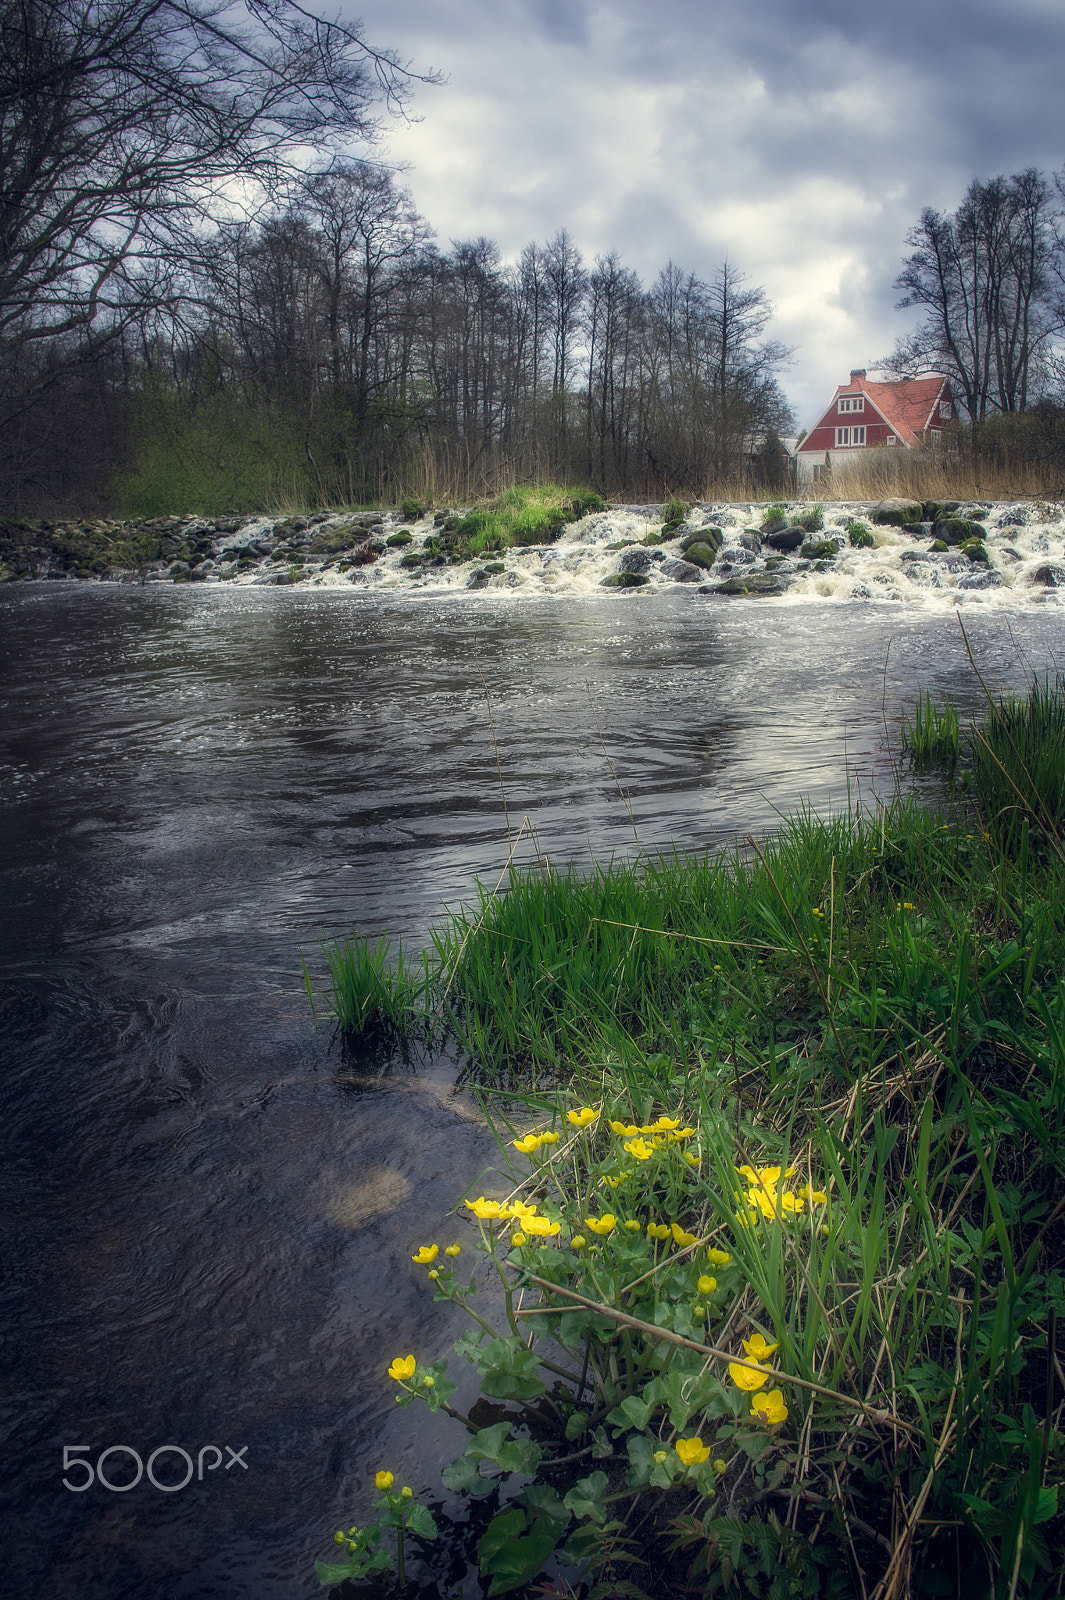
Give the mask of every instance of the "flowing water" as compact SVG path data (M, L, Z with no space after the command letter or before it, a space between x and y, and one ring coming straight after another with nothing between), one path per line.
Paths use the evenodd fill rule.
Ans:
M459 1448L450 1423L395 1411L384 1367L395 1353L442 1354L458 1325L432 1303L410 1253L427 1239L467 1236L447 1211L492 1162L493 1138L448 1060L342 1059L326 1028L315 1032L301 983L300 948L315 967L320 934L392 931L417 947L443 908L499 874L508 847L499 772L513 830L526 818L551 859L591 861L672 844L699 848L767 827L802 801L824 810L889 790L896 776L898 711L924 687L975 711L981 701L956 619L932 608L716 601L683 586L627 594L371 593L348 589L20 584L0 593L0 906L0 1090L5 1158L0 1196L7 1250L3 1286L5 1595L52 1600L236 1596L283 1600L318 1593L311 1560L328 1554L333 1528L366 1510L368 1476L385 1464L420 1491L435 1489L439 1465ZM966 612L971 645L993 690L1015 689L1065 654L1065 611L1034 605ZM162 1446L180 1447L203 1472L181 1489L185 1458L170 1450L129 1489L137 1467ZM65 1448L104 1474L81 1493L87 1469L63 1466Z

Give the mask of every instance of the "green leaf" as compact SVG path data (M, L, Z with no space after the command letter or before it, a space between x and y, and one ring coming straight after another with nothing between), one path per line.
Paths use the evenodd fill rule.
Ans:
M546 1485L530 1484L524 1488L518 1497L530 1512L530 1525L534 1530L538 1524L544 1524L540 1531L554 1533L557 1541L571 1520L571 1511L554 1489Z
M465 1454L441 1471L441 1478L446 1487L457 1493L476 1499L489 1495L496 1486L496 1480L483 1477L480 1473L477 1463Z
M428 1508L418 1502L413 1502L407 1515L406 1526L407 1530L423 1541L432 1541L438 1537L438 1530L436 1522Z
M513 1508L497 1514L489 1524L479 1544L478 1557L482 1566L500 1552L509 1541L519 1536L525 1530L526 1520L524 1512L519 1508Z
M607 1422L621 1429L637 1428L643 1430L654 1407L639 1396L629 1395L611 1411L606 1418Z
M481 1376L481 1387L483 1394L490 1397L513 1400L525 1403L542 1395L547 1391L538 1376L539 1362L535 1352L527 1349L514 1337L493 1339L478 1350L476 1360Z
M567 1493L563 1503L578 1519L592 1522L600 1526L605 1520L605 1510L602 1500L609 1481L607 1475L601 1471L597 1471L578 1481Z
M327 1563L316 1559L315 1564L316 1574L320 1583L324 1586L333 1586L360 1575L362 1570L361 1562L357 1567L352 1560L341 1564L335 1563Z
M580 1411L574 1411L567 1419L565 1431L565 1437L570 1442L574 1442L583 1436L587 1429L588 1419L588 1413Z
M537 1534L521 1537L525 1524L524 1514L517 1508L497 1515L489 1525L477 1548L481 1572L492 1579L487 1594L492 1596L525 1586L537 1573L556 1548L558 1540L553 1534Z

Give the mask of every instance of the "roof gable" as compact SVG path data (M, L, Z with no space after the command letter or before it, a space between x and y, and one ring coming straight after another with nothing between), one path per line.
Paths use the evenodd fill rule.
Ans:
M951 399L949 382L944 376L937 375L921 379L901 379L894 382L869 382L866 378L856 376L848 383L838 386L829 405L806 437L801 449L819 428L831 425L839 398L851 395L863 395L867 403L906 446L916 447L921 444L921 434L936 424L938 403L942 399Z

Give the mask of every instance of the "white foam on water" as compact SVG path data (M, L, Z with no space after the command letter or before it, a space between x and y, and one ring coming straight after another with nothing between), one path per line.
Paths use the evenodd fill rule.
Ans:
M870 503L834 503L824 506L823 529L808 536L811 541L841 540L837 553L828 561L805 561L792 552L775 566L787 586L782 594L743 597L769 607L862 602L935 612L968 605L1000 611L1065 605L1065 521L1061 508L1014 501L980 505L961 503L957 516L979 521L986 530L987 565L971 561L956 548L933 554L929 529L919 536L891 526L872 526ZM644 585L620 590L603 582L621 569L625 549L643 549L643 539L661 529L661 507L615 507L567 526L554 544L517 548L454 565L404 567L401 560L438 532L430 516L415 524L400 523L393 513L381 516L386 528L401 526L413 536L409 545L386 549L373 564L346 569L305 563L302 586L368 594L393 591L450 594L468 590L490 597L535 598L560 594L600 597L620 592L633 595L678 587L722 603L712 590L727 578L762 573L780 553L763 543L759 554L740 548L733 535L759 530L765 514L764 505L703 503L691 509L684 531L712 526L722 530L723 544L714 566L682 585L661 570L682 557L679 540L646 547L649 558ZM871 528L876 545L855 550L846 541L847 525L859 519ZM1043 566L1060 568L1062 587L1047 586L1034 575ZM230 579L241 587L263 579L260 572ZM259 519L254 526L255 538L270 532L271 519ZM796 518L810 513L810 506L794 506ZM320 525L323 531L346 520L338 517Z

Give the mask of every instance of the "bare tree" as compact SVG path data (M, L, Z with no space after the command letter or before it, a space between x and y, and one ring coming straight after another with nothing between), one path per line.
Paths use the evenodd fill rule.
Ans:
M1055 231L1056 217L1052 186L1033 168L1007 179L973 180L956 214L946 214L927 207L906 240L913 250L895 284L902 291L898 309L925 308L926 320L913 334L899 342L887 365L905 377L940 371L952 378L974 423L991 411L1023 411L1035 395L1044 364L1051 358L1055 339L1065 326L1060 274L1060 244Z

